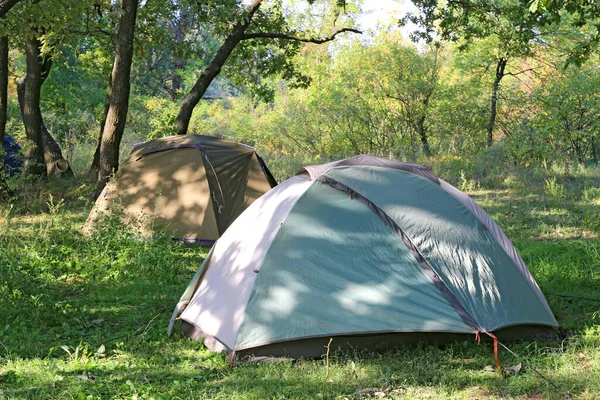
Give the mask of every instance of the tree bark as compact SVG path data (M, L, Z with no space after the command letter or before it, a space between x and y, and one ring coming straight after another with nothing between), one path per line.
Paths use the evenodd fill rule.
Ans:
M499 58L496 66L496 70L495 79L493 84L491 100L491 106L490 117L487 130L487 147L490 147L493 143L493 132L495 124L497 112L497 100L500 83L504 75L507 59L502 57Z
M173 56L172 65L173 70L171 72L169 78L170 82L170 86L165 82L164 87L170 95L172 100L176 101L182 85L181 71L185 69L186 60L179 55L177 50ZM184 41L186 32L188 31L189 12L184 6L175 20L168 22L174 39L178 47L182 45Z
M44 163L46 170L46 174L49 176L66 174L73 175L73 172L67 160L63 156L60 146L51 135L44 123L38 98L36 107L40 117L40 133L43 141L44 157ZM23 116L23 111L26 106L26 99L25 90L27 82L29 78L29 73L25 76L17 80L17 91L19 104ZM47 56L42 62L39 74L40 89L48 76L52 65L51 57ZM38 47L38 59L40 47ZM39 46L39 41L36 40Z
M8 97L8 52L9 48L7 36L1 36L0 39L0 143L3 141L4 137L7 119ZM0 172L2 169L2 164L3 160L0 156Z
M110 108L110 102L112 94L112 72L108 80L107 93L105 99L103 114L100 125L99 135L98 136L96 149L93 158L89 173L90 177L97 179L100 166L100 151L103 133L109 108Z
M27 71L25 76L17 79L17 87L22 86L22 94L23 104L21 108L21 112L25 128L26 137L30 142L30 147L26 153L25 167L24 169L25 175L29 175L46 176L46 171L44 157L44 145L41 130L41 112L39 107L41 84L42 82L41 77L42 65L39 52L40 42L35 38L26 38L26 65Z
M244 34L251 22L255 12L258 10L264 0L254 0L246 6L243 18L234 25L231 32L220 47L215 55L206 68L202 73L189 93L184 98L178 114L176 118L176 129L177 133L182 135L187 133L190 120L194 109L208 88L210 84L220 72L222 67L240 41L244 39Z
M7 36L0 36L0 145L1 147L4 139L7 118L8 96L8 52L9 48ZM4 155L0 153L0 201L4 196L5 192L7 191L4 170Z
M41 119L41 132L44 145L44 153L47 172L49 176L66 174L67 175L73 175L73 171L69 163L63 156L60 145L57 143L48 130L44 122L42 114ZM42 65L41 80L41 86L45 82L50 72L52 65L52 60L51 56L46 56Z
M423 152L426 156L430 156L431 154L430 148L428 140L427 133L425 125L426 115L422 115L418 118L417 123L417 131L420 137L422 145L423 151Z
M61 147L52 136L45 125L42 116L41 125L41 133L44 144L44 156L46 167L47 176L74 175L73 171L68 161L63 157Z
M264 0L252 0L243 10L244 15L233 27L231 32L226 38L209 64L200 76L191 90L184 98L177 116L176 121L175 128L178 134L187 134L189 124L193 111L195 107L214 79L220 72L222 67L240 41L251 39L278 39L291 40L310 43L320 44L334 40L337 35L343 32L348 32L363 33L355 29L347 28L340 29L331 35L323 38L309 38L278 32L258 32L246 34L245 32L251 23L254 15L260 7Z
M130 92L130 76L133 53L134 32L136 19L138 0L122 0L121 4L123 9L119 24L117 35L117 47L111 76L112 88L109 107L102 137L100 148L99 167L95 197L101 193L111 174L117 172L119 161L119 149L125 126Z

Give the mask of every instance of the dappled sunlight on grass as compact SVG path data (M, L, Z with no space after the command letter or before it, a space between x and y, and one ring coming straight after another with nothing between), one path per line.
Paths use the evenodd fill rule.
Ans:
M413 346L380 353L353 351L331 354L329 359L247 363L230 368L225 354L207 352L200 341L191 341L177 331L171 339L166 336L166 328L177 300L205 257L208 250L172 243L168 240L138 241L127 228L113 221L88 240L79 232L91 205L72 196L62 201L58 188L49 206L48 190L35 189L29 204L0 207L0 398L63 399L145 398L248 399L357 399L372 398L399 399L422 398L449 399L536 399L559 398L563 395L524 364L520 373L501 378L495 372L492 344L474 341L439 347ZM477 190L470 193L510 236L541 288L567 337L563 341L506 343L514 351L575 399L600 398L600 302L596 300L600 291L600 239L585 226L584 218L598 206L597 176L590 174L568 179L557 178L557 184L564 185L564 196L550 197L545 192L544 176L518 183L517 176L507 181L507 187ZM500 360L505 369L520 362L501 348Z

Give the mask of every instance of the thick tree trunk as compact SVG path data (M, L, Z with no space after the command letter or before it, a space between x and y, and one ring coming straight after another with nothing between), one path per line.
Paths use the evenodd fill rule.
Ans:
M9 49L7 36L0 36L0 146L2 146L5 133L7 118L8 96L8 51ZM7 190L5 182L4 169L4 159L3 155L0 155L0 199L3 198Z
M495 124L497 112L497 102L498 94L500 83L504 75L507 59L503 58L499 58L496 67L496 72L492 90L491 102L491 106L490 117L487 129L487 147L490 147L493 143L493 132Z
M130 92L130 76L133 52L134 33L138 0L122 0L123 13L120 18L117 36L117 47L111 76L112 92L100 147L99 168L95 198L101 193L111 174L117 171L119 162L119 149L125 126Z
M109 108L110 108L110 102L112 94L112 72L108 80L107 93L105 99L103 114L100 125L99 136L98 134L97 145L94 154L92 163L89 172L90 177L97 179L100 166L100 151L103 133Z
M57 143L48 130L43 120L43 115L41 118L41 132L44 145L44 153L47 172L49 176L66 174L67 175L73 175L73 171L68 161L64 158L59 144ZM52 57L46 56L42 65L41 80L41 84L42 86L49 74L52 66Z
M254 0L246 6L244 17L234 25L231 32L227 37L207 67L201 74L191 91L185 96L176 119L176 130L178 134L187 134L189 123L194 109L208 88L210 84L220 72L222 67L240 41L244 39L244 34L251 22L254 14L259 8L263 0Z
M43 141L44 157L44 164L46 168L46 174L49 176L66 174L73 175L73 172L67 160L63 157L61 147L54 139L46 127L41 112L39 102L35 106L40 116L40 133ZM17 89L18 99L22 115L26 106L26 101L25 90L29 77L29 73L26 76L17 80ZM41 65L39 77L40 87L45 81L50 71L52 65L52 61L50 57L46 57ZM39 56L39 47L38 54Z
M44 145L41 130L41 112L39 106L41 85L42 81L41 77L42 65L40 58L39 50L40 42L35 38L28 38L26 41L26 59L27 71L25 77L17 79L17 86L22 88L22 95L23 103L21 108L21 112L25 128L26 137L30 143L30 147L27 152L24 171L26 175L31 175L46 176L46 171L44 157Z
M74 175L73 171L67 160L63 157L61 147L54 139L48 130L42 118L41 125L41 133L44 144L44 156L46 167L47 176Z

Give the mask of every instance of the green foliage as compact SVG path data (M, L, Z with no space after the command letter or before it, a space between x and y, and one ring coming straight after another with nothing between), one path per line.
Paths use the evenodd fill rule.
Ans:
M551 177L553 178L546 179L545 182L545 193L549 196L553 198L561 198L565 196L565 190L564 186L558 183L557 182L555 177Z
M295 57L305 46L303 42L281 38L258 38L250 40L243 40L238 44L225 67L225 72L233 82L264 101L273 102L279 79L284 79L291 88L305 88L312 82L312 78L308 72L297 66ZM264 2L255 15L245 34L261 32L279 33L284 35L301 37L305 39L318 39L326 37L341 27L347 27L352 24L351 11L357 9L356 1L346 1L315 0L297 7L297 11L293 13L285 7L282 1Z
M439 71L438 55L435 50L421 54L412 46L403 42L398 33L383 34L371 45L355 41L348 42L339 46L335 58L324 48L312 48L299 62L301 68L310 72L314 83L308 88L280 87L273 105L255 105L251 100L240 97L228 101L229 107L215 105L202 118L217 126L219 134L251 143L274 155L278 153L288 158L302 155L314 160L344 157L359 153L371 153L401 158L418 155L421 151L420 131L427 135L430 131L428 118L430 98L438 88L437 75Z
M436 47L414 46L393 29L367 39L338 41L332 46L311 46L283 40L243 41L207 95L218 99L201 102L194 112L189 132L220 136L255 145L279 181L296 173L302 166L365 153L424 163L441 177L473 195L514 240L569 337L563 342L510 344L562 388L581 398L599 398L600 345L597 303L565 296L596 298L599 288L600 174L596 165L599 142L598 61L592 54L597 36L594 2L510 1L437 2L420 0L425 26L432 29L437 18L441 35L457 42ZM379 353L332 354L328 360L243 365L229 370L225 356L207 352L200 344L178 336L168 340L164 333L174 304L207 252L162 240L139 241L135 227L124 226L115 214L89 239L79 232L89 210L92 188L80 180L34 183L15 179L9 183L15 194L0 205L0 398L358 398L383 395L387 398L496 398L555 397L560 395L529 370L502 381L485 368L492 363L490 345L457 344L442 348L418 347ZM111 39L118 16L110 1L86 2L45 0L41 2L26 1L16 6L0 29L11 36L9 133L24 143L13 78L23 75L22 41L34 26L44 42L44 54L53 56L54 68L43 86L42 105L46 124L59 140L77 173L85 173L94 150L113 56ZM188 91L241 11L240 1L203 2L174 0L143 2L140 10L128 123L121 151L127 153L132 143L172 134L181 94ZM266 2L249 32L280 32L319 37L333 26L348 26L356 15L356 2L312 1L298 13L280 1ZM510 57L500 96L496 145L483 149L494 61L501 57ZM432 155L424 155L420 134L426 132ZM501 349L503 366L518 363ZM538 27L560 21L549 31Z
M432 0L418 0L414 2L421 13L407 15L403 22L410 21L419 25L421 31L415 32L415 38L423 38L431 42L437 36L450 41L461 41L464 49L475 39L490 38L495 42L493 46L497 57L505 57L509 54L518 56L530 54L535 39L539 34L536 16L525 11L519 0L500 0L490 1L470 0L454 3L439 2Z
M538 118L533 121L535 127L539 132L547 137L552 147L574 155L579 162L583 163L591 152L594 141L600 142L597 132L600 125L600 110L599 91L600 81L596 73L590 73L596 69L596 63L591 62L579 69L571 67L552 77L534 95L535 100L540 103Z

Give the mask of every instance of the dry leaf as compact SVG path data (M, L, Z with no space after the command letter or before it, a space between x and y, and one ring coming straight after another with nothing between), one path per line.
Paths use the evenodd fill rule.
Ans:
M509 375L515 375L521 372L522 366L522 365L520 362L519 364L509 367L505 368L505 373Z
M89 374L87 375L77 375L76 378L81 380L88 381L92 382L95 381L95 377L93 375Z
M360 396L369 395L373 395L376 391L377 393L377 389L373 388L367 388L360 390L356 390L354 393L355 395Z

